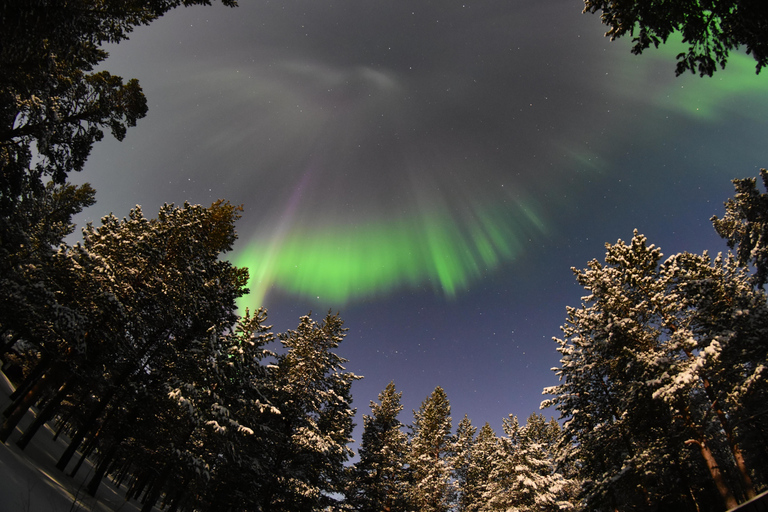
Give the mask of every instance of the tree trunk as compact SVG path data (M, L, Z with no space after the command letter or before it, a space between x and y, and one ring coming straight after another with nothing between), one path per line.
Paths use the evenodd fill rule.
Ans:
M95 472L87 487L88 494L95 497L97 490L107 471L120 445L120 441L118 441L111 444L111 445L95 469Z
M182 504L183 505L186 500L188 494L185 487L184 490L179 490L175 495L167 511L168 512L177 512Z
M54 366L37 381L27 393L20 397L0 429L0 442L5 443L20 421L29 409L40 397L48 387L57 385L64 365L60 363Z
M68 424L69 419L73 414L70 412L63 416L59 418L57 422L57 428L52 440L55 442L59 437Z
M41 360L23 382L10 394L9 399L15 402L31 388L34 383L40 379L44 372L48 371L52 365L52 361L51 357L44 354ZM12 403L3 413L5 417L8 417L12 411L14 404Z
M77 431L75 435L57 463L55 467L63 472L74 455L87 434L93 430L96 424L98 419L104 411L114 395L116 388L113 388L107 395L101 399L96 408L89 416L81 427Z
M87 434L93 430L98 419L107 407L117 392L127 380L131 374L133 369L129 368L123 371L112 385L106 395L100 399L99 403L78 431L56 465L57 469L64 471L67 465Z
M739 445L734 436L728 420L724 412L716 403L712 404L719 419L733 456L745 490L748 499L753 499L757 495L742 452Z
M112 419L117 408L113 407L109 412L96 433L91 438L84 448L81 456L78 462L72 470L69 476L74 477L83 463L90 455L96 447L98 443L101 434L104 430L105 426L110 423L111 418ZM117 439L118 443L122 441L123 437Z
M162 491L163 486L165 485L172 473L172 469L178 464L178 460L174 457L167 460L160 474L156 480L152 482L149 488L145 494L143 506L140 512L150 512L152 508L157 501ZM178 446L184 447L192 436L196 427L192 425L180 441L179 439Z
M151 471L147 469L142 473L133 476L133 480L130 482L130 486L126 494L126 500L131 499L138 499L150 479L150 475Z
M723 475L713 454L705 441L692 439L685 442L686 445L695 445L699 447L700 451L719 493L725 501L726 509L729 510L736 507L738 504L733 494L724 481Z
M756 495L753 483L749 474L743 454L738 443L733 434L733 430L724 412L719 404L713 388L708 378L700 374L703 388L720 423L735 461L740 476L748 499L753 499ZM685 353L691 360L695 356L686 349Z
M71 386L70 385L74 379L70 379L61 387L57 393L45 406L38 414L33 422L24 432L22 436L17 442L17 446L22 450L26 448L28 444L40 428L52 417L55 410L67 395Z
M174 461L169 460L165 465L162 471L156 480L152 482L145 495L141 512L151 512L152 508L159 498L163 487L170 476Z

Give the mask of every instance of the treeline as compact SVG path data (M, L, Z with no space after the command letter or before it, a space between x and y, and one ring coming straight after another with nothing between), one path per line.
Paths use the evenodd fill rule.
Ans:
M605 258L573 273L588 292L579 308L571 307L559 340L561 384L544 390L553 397L542 404L560 410L562 424L534 413L522 426L514 416L506 419L500 436L487 424L478 430L465 416L453 431L448 398L440 386L423 402L408 428L399 421L401 395L390 383L364 418L358 462L348 466L354 413L349 387L357 377L343 369L344 360L334 353L346 333L338 316L329 314L319 323L303 316L296 330L274 335L262 310L238 318L234 301L244 293L248 273L221 258L233 245L239 209L225 202L202 206L164 206L156 218L147 219L137 207L128 218L104 217L100 227L85 226L82 242L72 246L61 243L73 213L93 201L88 187L47 185L38 203L23 201L25 243L16 250L14 273L3 277L4 299L14 308L2 310L2 359L23 370L0 432L5 442L29 407L36 404L39 414L16 441L23 449L47 420L69 437L69 445L56 466L75 475L88 457L96 468L86 490L94 494L105 475L128 486L128 497L140 499L146 511L156 504L168 510L387 511L726 510L766 489L768 389L765 374L768 364L765 247L768 231L768 194L758 192L756 179L736 180L737 194L726 203L726 216L712 220L737 255L676 254L666 259L637 232L629 243L608 244Z
M511 415L503 421L503 434L498 436L487 422L478 430L467 416L463 417L453 434L449 400L441 387L437 387L414 414L413 424L406 430L399 420L401 393L396 391L394 383L390 383L379 395L379 403L371 402L372 413L363 417L364 425L358 461L347 469L346 500L338 510L367 512L444 511L539 511L574 510L576 505L578 486L574 470L558 460L562 433L560 425L554 420L546 421L543 415L532 414L523 426Z

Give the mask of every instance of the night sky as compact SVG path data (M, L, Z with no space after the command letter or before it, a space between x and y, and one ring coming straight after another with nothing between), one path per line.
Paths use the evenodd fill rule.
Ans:
M609 41L597 15L583 14L580 0L454 2L450 1L313 0L275 1L244 0L235 10L219 6L178 9L132 35L130 40L112 48L103 68L126 78L139 78L149 102L149 113L121 144L111 139L97 144L84 171L71 178L94 185L98 202L77 219L80 225L112 212L122 218L137 203L152 217L164 202L209 204L220 197L245 207L231 261L250 267L252 293L240 306L266 306L276 332L293 328L310 309L318 320L330 309L340 312L350 332L338 353L350 360L346 368L366 378L352 385L359 425L379 392L392 380L403 394L402 422L411 423L411 413L438 384L448 392L455 424L466 413L478 427L487 421L497 430L508 413L524 419L538 409L544 387L557 384L555 342L568 305L579 306L583 294L569 269L605 255L604 243L630 239L635 227L668 255L681 251L727 251L709 222L733 191L730 179L755 176L767 164L768 75L755 75L752 58L732 54L727 67L712 78L674 77L676 45L632 56L628 40Z

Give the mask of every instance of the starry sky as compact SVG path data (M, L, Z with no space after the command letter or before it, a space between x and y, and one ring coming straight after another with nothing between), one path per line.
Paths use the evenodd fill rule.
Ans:
M108 138L97 144L84 171L71 177L75 183L90 182L97 190L97 203L77 219L80 225L111 212L124 217L136 203L152 216L164 202L209 204L220 197L245 207L231 261L250 268L252 293L240 307L266 306L276 332L295 327L301 314L339 311L350 332L338 352L350 360L346 368L366 378L353 384L358 425L379 393L391 379L403 394L403 423L438 384L449 394L455 426L466 413L478 427L487 421L497 430L508 413L524 419L539 409L543 387L557 384L555 342L568 305L579 306L583 294L569 269L605 255L604 243L630 239L635 227L666 254L727 250L709 223L732 193L731 179L755 176L768 162L765 148L768 132L768 75L755 75L751 58L737 53L715 77L674 76L676 43L634 57L628 40L609 41L597 15L583 14L580 0L522 2L518 0L387 2L379 0L244 0L235 10L218 5L177 9L112 48L103 68L126 78L139 78L149 102L149 113L121 144Z

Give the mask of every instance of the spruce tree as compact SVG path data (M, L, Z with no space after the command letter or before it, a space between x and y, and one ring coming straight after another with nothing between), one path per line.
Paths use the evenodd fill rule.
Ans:
M516 417L512 416L504 421L503 427L506 437L502 439L500 445L504 451L504 456L496 460L502 463L500 474L502 482L506 480L509 487L504 490L507 497L507 505L521 512L528 512L570 510L574 505L569 501L572 482L562 474L557 466L557 447L560 437L560 427L555 421L547 422L542 415L534 413L528 419L524 426L520 426Z
M578 282L589 291L581 308L567 308L568 320L563 327L564 339L558 341L562 367L557 372L563 384L544 391L557 396L541 406L557 405L565 421L566 443L574 446L571 456L579 461L584 479L584 505L589 508L646 507L676 491L664 485L670 483L679 488L674 474L669 474L670 463L657 468L657 473L647 471L643 461L660 463L672 455L671 462L676 465L684 453L683 438L677 441L678 450L670 450L664 443L670 434L661 435L673 421L667 407L651 398L652 390L645 385L644 367L636 361L638 356L656 343L655 332L643 327L657 318L646 306L651 298L663 292L656 280L661 251L646 244L644 237L636 235L630 244L607 245L606 265L593 260L585 271L575 270Z
M297 329L278 335L286 352L278 356L274 373L273 403L279 404L281 414L272 427L275 434L275 453L267 470L271 476L265 484L265 495L260 505L263 509L282 511L318 511L330 506L338 506L337 495L344 492L345 475L344 464L353 453L348 445L352 440L353 419L355 411L351 406L352 399L350 390L352 382L360 378L344 368L345 359L336 354L335 350L347 334L340 317L329 313L320 324L306 316L302 317Z
M464 481L459 478L459 498L458 503L459 509L468 512L479 512L484 510L491 497L491 481L495 457L496 457L499 443L499 439L489 424L485 423L478 433L472 445L470 452L470 464L465 474Z
M451 428L450 405L445 391L439 385L422 403L418 411L414 411L414 420L411 428L409 453L407 459L411 473L412 482L408 494L411 507L422 512L447 512L453 505L455 494L455 483L452 478L453 468L450 458L451 448Z
M405 496L407 488L405 461L407 450L407 438L401 422L397 418L403 407L400 402L402 394L396 391L394 383L390 382L378 396L379 403L371 402L371 414L363 417L364 427L359 455L360 459L350 471L350 482L347 489L347 500L355 510L362 512L403 512L407 510Z
M477 428L473 426L470 420L466 414L457 426L456 432L453 443L451 460L454 471L454 476L456 484L456 509L462 511L467 510L471 503L475 501L477 492L474 472L473 449L475 442L475 435Z

